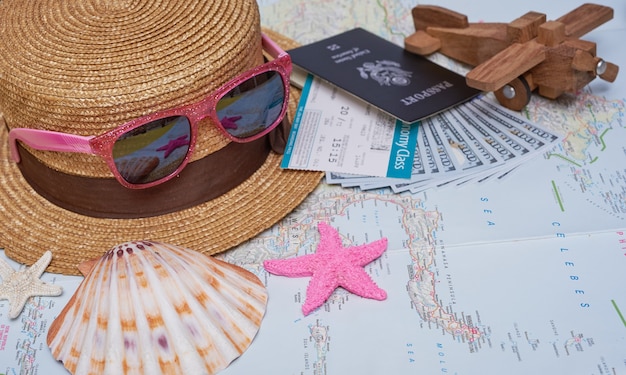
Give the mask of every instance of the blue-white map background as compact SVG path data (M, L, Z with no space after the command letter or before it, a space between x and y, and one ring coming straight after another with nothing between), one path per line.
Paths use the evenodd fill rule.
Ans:
M338 291L326 307L304 319L299 312L308 280L267 277L276 312L269 311L255 346L226 372L239 374L251 369L302 374L365 373L415 373L502 374L552 373L601 374L626 373L626 325L619 313L626 303L624 237L620 228L626 228L625 123L626 77L622 73L614 84L596 80L577 97L555 101L535 98L523 115L566 136L577 152L570 155L557 147L552 154L532 160L501 181L430 190L402 201L373 193L347 193L324 185L307 203L315 207L315 215L294 213L287 233L308 238L302 243L282 244L282 254L294 255L314 251L316 232L310 218L331 221L346 237L346 242L358 244L384 236L390 239L388 254L368 268L379 285L387 290L390 298L385 302L368 301ZM305 44L355 26L363 26L400 44L411 26L407 11L415 2L379 1L366 7L351 1L309 2L268 1L265 8L265 21L271 26L275 20L295 19L289 24L277 20L276 29ZM438 0L439 4L469 15L470 21L508 22L530 10L545 12L549 19L555 19L579 4L562 1L532 4L519 2L502 7L497 1L460 2ZM598 55L623 66L626 58L618 46L626 28L626 5L612 1L616 18L584 37L598 43ZM470 316L477 345L469 345L462 328L456 337L441 324L468 321ZM336 197L337 206L325 207L318 199ZM412 287L419 292L411 297L411 280L421 279L424 284ZM424 305L433 308L431 317L417 313ZM450 62L438 56L433 59L447 66ZM403 210L419 207L415 216ZM598 139L609 128L604 138L605 148ZM445 318L435 318L438 307ZM263 247L250 244L250 252ZM291 333L276 337L280 331Z
M389 195L386 191L366 192L323 185L297 210L270 230L222 257L254 272L267 284L270 297L266 316L252 346L223 374L357 374L526 374L531 373L626 374L626 324L618 312L626 313L626 233L625 212L611 209L625 203L626 132L625 123L626 77L623 70L613 85L597 80L575 99L552 102L535 97L524 114L537 123L577 135L580 158L573 163L548 155L532 160L501 181L433 189L417 195ZM309 278L295 279L268 275L261 267L262 259L314 252L318 239L316 223L328 220L345 238L345 244L361 244L386 236L390 241L385 255L365 268L390 297L384 301L365 300L338 289L326 305L305 318L300 312ZM416 3L409 1L358 2L353 0L314 1L260 0L263 24L305 43L360 25L398 43L411 29L409 9ZM65 374L64 368L52 361L45 345L46 327L64 299L35 299L26 310L31 312L10 323L6 318L7 302L0 300L0 345L0 374ZM531 10L545 12L552 20L579 4L568 1L510 3L503 8L497 0L482 0L468 3L441 0L436 3L467 14L470 20L507 22ZM621 46L626 28L626 4L616 1L604 2L615 9L615 19L584 37L598 43L598 54L625 68L626 60ZM17 344L32 340L36 353L18 350ZM593 136L609 128L605 149ZM65 284L65 299L71 294L74 280ZM452 64L444 58L434 57L440 64ZM26 360L36 361L27 370ZM574 179L573 172L588 179ZM60 280L51 274L48 280Z

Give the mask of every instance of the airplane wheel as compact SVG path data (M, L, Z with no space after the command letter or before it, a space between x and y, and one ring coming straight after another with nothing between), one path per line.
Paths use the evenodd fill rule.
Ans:
M494 93L498 101L504 106L512 110L519 111L521 110L529 103L532 92L526 80L520 76L496 91Z

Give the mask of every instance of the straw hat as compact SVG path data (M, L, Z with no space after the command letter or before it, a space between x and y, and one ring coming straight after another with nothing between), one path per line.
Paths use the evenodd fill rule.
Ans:
M196 148L192 160L179 177L153 188L136 190L123 188L114 178L102 160L94 155L33 150L21 144L22 161L18 164L10 159L7 130L18 127L37 128L81 135L99 135L139 116L198 101L233 77L262 63L260 18L255 0L158 1L92 0L0 0L0 108L0 245L13 260L32 265L47 249L53 251L53 260L48 270L55 273L78 274L76 264L101 255L112 246L125 241L148 239L166 242L211 254L229 249L265 230L296 208L319 183L321 173L287 170L279 168L281 155L269 149L278 143L265 139L244 144L229 142L208 119L200 124ZM286 49L294 47L294 42L268 30L262 30ZM289 119L294 114L299 92L291 88ZM284 140L288 130L280 127L266 138Z

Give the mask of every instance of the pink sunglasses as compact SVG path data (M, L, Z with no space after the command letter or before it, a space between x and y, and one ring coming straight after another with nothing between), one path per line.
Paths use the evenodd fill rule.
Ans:
M196 144L198 122L209 116L223 134L234 142L250 142L267 134L281 122L285 114L289 96L289 77L292 69L290 56L268 37L262 34L262 48L275 59L239 75L199 102L192 104L147 115L124 124L99 136L83 136L51 131L23 128L10 129L9 140L13 160L19 164L20 157L16 141L21 141L35 149L42 150L94 154L103 158L120 184L128 188L147 188L167 181L179 174L188 162Z

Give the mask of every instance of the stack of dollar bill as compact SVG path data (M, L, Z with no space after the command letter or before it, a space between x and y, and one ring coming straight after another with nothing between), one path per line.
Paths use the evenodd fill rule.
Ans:
M417 193L430 188L451 184L463 184L469 182L482 181L492 178L501 178L513 170L526 160L550 149L562 138L553 132L525 118L518 112L509 111L496 103L492 98L482 96L428 118L419 123L418 139L413 162L412 175L410 179L399 179L365 176L333 172L326 172L326 182L330 184L340 184L345 187L358 187L365 190L389 187L395 192L406 192Z

